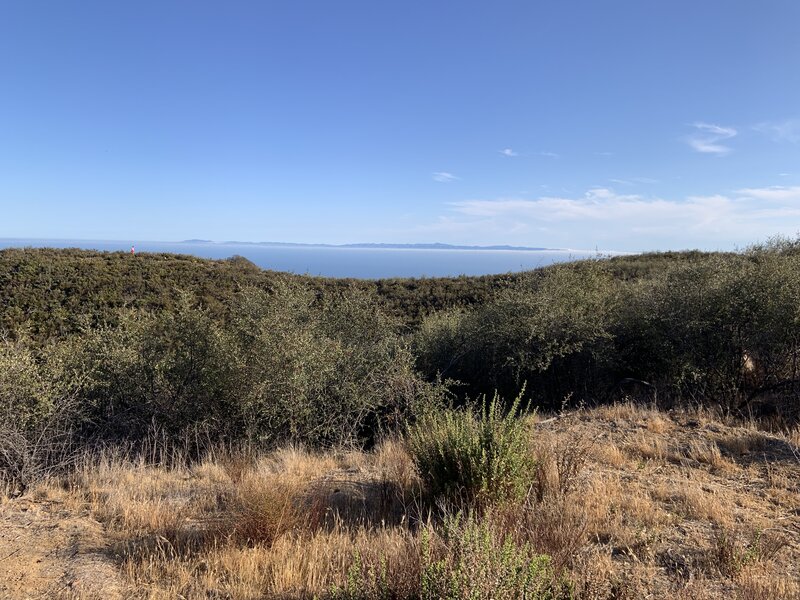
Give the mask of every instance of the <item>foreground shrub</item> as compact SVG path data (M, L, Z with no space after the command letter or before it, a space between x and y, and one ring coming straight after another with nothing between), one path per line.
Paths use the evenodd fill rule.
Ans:
M234 435L241 422L235 405L239 383L234 369L236 350L229 334L212 320L208 312L196 306L192 296L184 294L174 312L164 312L153 315L142 312L121 313L116 327L104 326L88 330L75 343L75 353L66 360L70 379L81 379L77 394L86 409L88 420L82 424L87 436L97 436L113 440L143 440L155 427L174 437L192 428L202 428L220 435Z
M548 600L570 597L568 586L558 581L549 556L535 552L529 544L516 542L510 535L491 526L487 520L468 514L457 513L446 518L440 529L426 528L422 533L422 567L420 597L424 599L448 599L457 600L478 598Z
M70 382L64 379L58 354L50 349L33 351L24 340L0 343L0 489L4 488L13 493L21 492L35 482L69 465L76 456L74 428L78 407L71 395Z
M432 497L448 501L474 503L479 506L523 497L530 485L534 466L527 442L527 429L524 421L518 418L522 397L521 393L506 413L498 395L476 412L474 407L435 410L425 413L408 432L407 439L412 456Z
M242 479L238 484L231 512L233 519L232 528L238 538L248 544L259 544L269 547L281 536L293 531L313 530L321 518L318 508L312 504L313 498L303 498L304 494L308 490L303 490L299 482L283 479L278 476L252 473Z
M189 294L182 294L174 311L151 314L141 311L120 312L116 326L89 327L81 336L57 343L63 350L63 375L43 382L75 381L71 389L86 413L78 426L84 436L140 442L155 428L176 439L203 432L203 440L252 441L263 447L292 441L317 446L369 443L380 433L401 428L419 403L435 402L440 387L426 382L415 371L411 352L373 296L349 288L321 299L306 287L276 283L270 292L249 288L241 291L232 307L230 322L220 323ZM44 403L33 362L27 360L20 363L31 376L15 390L0 377L0 407L11 403L26 415L36 415ZM3 390L7 387L15 392L6 402Z

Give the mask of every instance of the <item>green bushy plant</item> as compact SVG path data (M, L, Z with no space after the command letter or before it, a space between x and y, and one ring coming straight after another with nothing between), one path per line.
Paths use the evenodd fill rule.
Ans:
M528 444L528 432L525 422L518 418L522 400L521 393L506 412L498 395L479 409L470 406L459 409L450 408L426 411L408 431L407 442L416 465L428 489L434 498L483 506L496 502L522 498L532 482L533 463Z
M54 398L52 382L48 380L33 352L24 341L13 342L7 341L0 344L0 418L5 421L11 420L22 429L26 429L34 425L51 411Z
M153 315L139 311L121 313L117 326L93 328L77 340L75 353L66 359L67 370L76 378L82 374L86 377L77 391L87 410L87 433L93 432L104 437L132 439L143 438L155 426L171 436L202 424L221 434L233 432L240 422L235 404L239 389L235 371L236 350L230 337L190 295L183 294L174 312L164 312Z
M554 600L571 597L569 587L556 576L549 556L537 553L529 544L517 542L512 536L491 526L487 520L472 513L457 513L446 517L440 528L427 527L422 533L420 598L427 599L465 600L483 598L507 599Z
M66 378L59 359L61 346L40 350L31 349L27 340L21 339L13 343L8 341L0 343L0 487L21 491L39 479L67 465L75 458L74 429L81 409L71 394L71 382Z
M430 377L438 375L457 380L466 386L467 393L477 394L498 392L508 396L527 382L531 394L542 402L555 397L559 403L565 395L578 392L597 378L598 365L606 361L610 343L609 326L617 294L609 275L599 263L589 262L579 266L559 266L521 276L515 284L501 290L487 303L471 310L452 310L427 316L414 338L419 368Z
M394 325L370 296L353 289L330 295L321 300L309 290L286 285L276 287L271 294L252 289L245 292L234 319L233 327L240 353L239 374L247 384L242 396L242 407L254 436L278 440L295 440L313 444L338 444L368 441L382 429L402 426L415 404L436 393L433 385L423 382L414 369L413 358L407 345L394 331Z
M796 357L800 346L800 259L793 254L786 254L778 247L767 246L749 250L741 255L699 257L694 261L669 265L648 279L627 284L621 289L624 297L612 326L620 375L653 381L662 399L697 402L736 411L747 410L752 400L794 394L799 373ZM787 399L782 402L786 410L792 402Z

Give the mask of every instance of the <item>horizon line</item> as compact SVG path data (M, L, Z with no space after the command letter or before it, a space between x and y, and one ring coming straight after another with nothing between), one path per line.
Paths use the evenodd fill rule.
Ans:
M495 244L479 245L436 242L403 243L387 242L362 242L337 244L325 243L262 241L252 242L248 241L228 240L220 241L196 238L179 240L152 240L128 238L123 239L79 238L34 237L8 237L2 236L0 242L89 242L118 243L126 245L147 244L203 244L223 246L302 247L315 248L363 249L428 250L461 250L494 251L545 252L572 252L584 254L609 254L622 255L642 253L647 251L625 251L595 248L591 249L538 247L503 244Z

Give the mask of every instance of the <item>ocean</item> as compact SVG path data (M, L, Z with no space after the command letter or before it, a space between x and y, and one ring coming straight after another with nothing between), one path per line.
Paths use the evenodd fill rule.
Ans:
M330 277L371 279L399 277L430 277L496 274L529 270L555 263L594 257L597 253L556 250L421 249L417 248L352 248L317 246L277 246L246 244L192 242L144 242L135 240L117 241L39 239L6 239L0 239L0 248L29 247L77 248L104 251L130 252L131 246L135 247L136 253L149 252L187 254L203 258L220 259L237 255L242 256L264 269Z

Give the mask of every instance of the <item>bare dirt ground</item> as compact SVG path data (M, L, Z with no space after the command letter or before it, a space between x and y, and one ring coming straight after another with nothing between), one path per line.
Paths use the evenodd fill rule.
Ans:
M0 599L55 598L121 598L118 570L107 554L106 539L102 525L90 517L87 511L77 513L62 500L46 500L25 497L0 503Z

